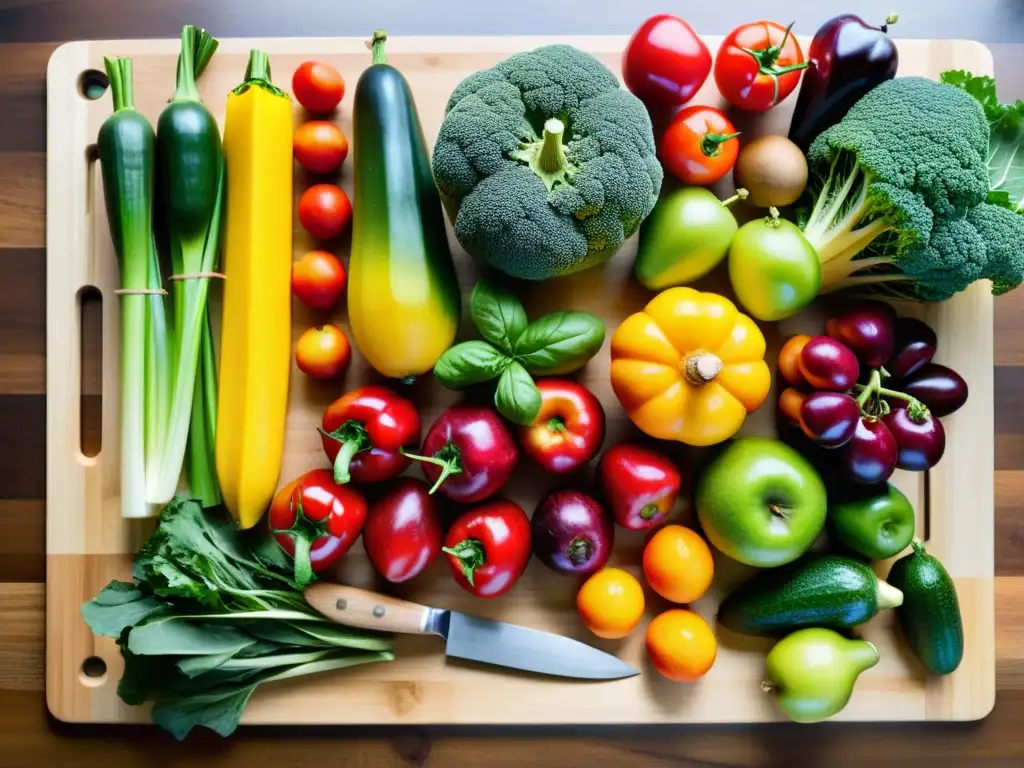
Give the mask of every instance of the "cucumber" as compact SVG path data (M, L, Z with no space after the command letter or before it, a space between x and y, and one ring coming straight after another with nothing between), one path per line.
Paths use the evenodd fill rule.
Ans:
M804 559L784 567L762 571L727 597L719 607L718 622L734 632L765 636L804 627L848 628L868 621L881 609L899 605L904 597L899 590L878 579L870 567L850 558L832 555Z
M353 112L354 216L347 300L350 325L357 348L374 368L385 376L402 379L431 372L438 358L453 344L460 321L461 298L446 232L444 217L411 89L400 71L387 64L384 49L386 35L378 30L372 40L373 62L360 77L355 91Z
M947 571L936 558L926 553L922 543L913 542L913 551L893 564L888 577L890 583L903 591L905 598L902 606L897 609L897 616L910 647L928 672L938 675L949 674L957 668L962 660L964 643L963 626L956 589Z

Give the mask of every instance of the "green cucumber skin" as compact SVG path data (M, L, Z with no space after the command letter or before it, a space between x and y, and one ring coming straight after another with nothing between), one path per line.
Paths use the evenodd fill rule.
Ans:
M157 127L157 145L159 174L162 178L162 200L170 230L182 239L205 237L217 202L218 192L218 177L223 167L223 151L217 121L201 103L188 101L176 101L168 105L160 115Z
M413 96L406 80L399 70L387 64L373 64L359 78L354 98L353 117L354 209L360 212L354 219L352 253L378 262L377 267L392 271L399 284L406 275L427 272L437 307L457 323L461 314L461 296L450 248L440 198L434 183L430 161Z
M923 547L915 542L913 551L894 563L887 580L893 586L904 592L904 603L895 610L910 647L928 672L937 675L949 674L958 667L963 657L964 643L963 627L958 598L952 579L939 561L925 551Z
M119 255L124 255L126 242L145 242L150 237L155 173L156 140L152 126L143 115L133 110L123 110L105 121L99 132L97 145L99 153L105 204L113 242ZM126 219L137 230L129 236L123 228Z
M855 626L871 619L878 611L876 592L877 578L870 567L853 559L834 555L827 555L798 561L790 565L760 572L727 597L719 607L718 622L736 633L769 636L799 628L812 626L841 629Z

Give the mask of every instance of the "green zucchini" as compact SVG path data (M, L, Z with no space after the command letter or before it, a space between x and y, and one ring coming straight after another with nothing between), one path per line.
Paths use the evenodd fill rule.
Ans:
M881 609L899 605L903 599L901 591L878 579L870 567L850 558L832 555L802 559L790 565L760 572L727 597L719 607L718 623L738 633L766 636L803 627L849 628L870 620Z
M377 30L372 40L373 62L358 79L353 105L354 219L347 300L350 325L357 348L379 373L394 378L414 377L432 370L438 358L452 345L459 325L461 299L448 241L440 199L433 180L428 154L412 93L402 73L386 63L384 48L386 33Z
M905 598L903 604L896 611L899 622L910 647L928 672L938 675L950 674L958 667L963 657L964 643L963 627L958 598L952 579L938 559L928 554L920 542L913 542L913 551L893 564L888 577L889 582L903 591Z

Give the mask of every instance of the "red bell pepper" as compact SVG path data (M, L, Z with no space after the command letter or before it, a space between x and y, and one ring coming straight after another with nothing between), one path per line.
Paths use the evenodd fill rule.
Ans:
M281 548L293 558L295 567L295 580L301 587L312 581L314 572L321 572L331 567L349 550L360 534L367 515L367 504L362 494L355 490L335 483L330 470L316 469L306 473L282 488L274 497L268 514L270 529Z
M726 36L715 59L714 73L717 86L723 97L736 106L749 111L765 111L782 101L796 88L801 76L801 71L809 65L796 38L790 34L792 24L787 27L767 20L739 26Z
M415 577L431 565L440 554L443 538L443 530L433 497L429 494L427 485L417 478L404 477L398 479L382 496L371 505L363 532L363 544L374 568L390 582L399 583Z
M666 457L659 453L635 444L620 444L611 448L602 456L598 469L598 478L605 501L617 522L629 530L645 530L660 524L671 511L676 501L681 485L681 476L675 465Z
M443 549L456 582L464 589L476 596L489 598L503 595L511 589L524 572L531 553L531 534L530 521L521 507L509 500L495 500L469 510L455 521L448 532Z
M605 414L600 402L588 389L572 381L556 379L542 379L535 382L542 399L541 409L532 425L519 428L520 441L525 453L542 468L551 473L558 474L570 472L587 463L596 455L603 441L605 426Z
M350 391L334 402L324 413L320 431L324 451L334 466L334 480L342 485L352 480L365 483L381 482L401 474L412 462L401 453L402 448L415 448L421 436L420 416L415 406L407 399L382 386L370 385Z

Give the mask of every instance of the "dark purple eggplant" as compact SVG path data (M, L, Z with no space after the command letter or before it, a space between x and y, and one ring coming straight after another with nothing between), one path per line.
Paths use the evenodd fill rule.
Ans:
M934 363L928 363L911 376L900 382L896 388L922 402L935 417L943 417L953 413L965 404L968 398L968 385L960 375L948 367Z
M886 370L893 379L900 379L910 376L931 361L936 351L937 339L935 332L922 321L911 317L900 317L896 323L896 340L893 354L885 366Z
M614 528L608 514L596 500L581 492L568 490L551 492L538 506L532 518L532 545L534 553L545 565L559 573L585 575L592 573L604 566L610 556L614 541Z
M896 22L896 15L889 17L881 27L871 27L857 16L847 14L832 18L817 31L808 50L809 66L805 72L792 119L789 138L805 152L816 137L827 128L839 122L859 99L877 85L894 77L898 66L898 51L886 33L888 25Z

